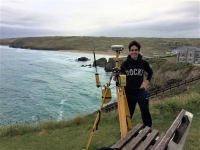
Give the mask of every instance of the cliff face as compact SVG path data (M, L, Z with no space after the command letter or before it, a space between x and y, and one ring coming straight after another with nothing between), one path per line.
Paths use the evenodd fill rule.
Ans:
M11 43L17 39L13 38L9 38L7 39L0 39L0 45L4 45L9 46L10 44Z
M165 86L173 83L178 82L191 78L195 77L199 75L200 75L200 67L192 65L193 64L187 63L173 63L167 60L163 59L160 59L156 60L150 60L149 62L154 72L153 76L149 85L150 90L151 89Z
M44 45L44 42L41 38L41 42L39 39L35 38L24 38L22 39L17 39L11 43L10 44L9 46L13 48L31 49L36 50L58 50L59 46L56 46L56 47L49 44ZM47 41L46 41L47 43L49 42Z

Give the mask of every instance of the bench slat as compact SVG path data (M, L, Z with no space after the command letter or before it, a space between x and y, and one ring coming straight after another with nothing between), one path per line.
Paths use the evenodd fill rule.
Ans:
M147 126L134 138L126 148L126 150L132 150L136 148L140 143L149 133L150 131L151 133L151 128Z
M166 150L167 148L171 149L175 149L177 148L182 149L190 126L192 120L193 114L190 113L183 109L181 111L165 134L163 132L158 138L159 131L154 129L153 132L150 127L145 127L144 129L142 124L138 124L133 128L129 131L127 135L121 139L114 145L110 148L116 148L120 149L124 148L127 150L132 150L138 148L137 150L146 150L150 148L152 149L150 150Z
M183 108L182 110L174 121L173 123L168 130L162 139L158 144L156 148L154 149L157 150L162 150L166 148L170 140L173 136L177 128L186 112Z
M154 129L148 136L145 140L140 146L137 150L147 150L153 140L156 140L154 139L158 136L159 132L159 131Z
M165 133L162 133L159 137L156 142L151 148L151 150L154 150L157 146L163 137L164 137Z
M142 128L144 126L141 124L137 124L134 128L129 131L126 136L120 139L116 144L111 147L112 148L117 148L121 149L129 142L131 138L137 135Z

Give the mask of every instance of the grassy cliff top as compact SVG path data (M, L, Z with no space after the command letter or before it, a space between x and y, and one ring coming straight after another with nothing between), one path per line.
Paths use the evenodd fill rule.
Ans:
M124 45L125 47L125 52L128 48L128 44L133 40L136 40L141 43L141 52L147 54L151 54L156 52L159 53L164 54L167 50L174 49L178 47L188 45L192 45L198 47L200 47L200 43L198 38L152 38L136 37L132 38L128 37L100 37L78 36L70 36L66 37L62 36L53 36L51 37L31 37L17 38L13 38L1 39L0 44L3 45L10 45L11 47L22 48L30 49L51 50L83 50L91 51L89 50L102 51L110 51L111 49L111 45Z

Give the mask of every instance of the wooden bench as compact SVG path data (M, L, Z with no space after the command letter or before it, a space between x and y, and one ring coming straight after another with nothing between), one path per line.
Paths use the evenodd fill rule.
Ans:
M183 109L182 110L172 124L166 133L162 133L159 137L159 131L148 127L143 128L143 124L137 124L133 129L128 132L126 136L120 139L116 144L111 147L111 149L136 150L134 149L141 150L145 150L149 149L154 150L180 150L183 148L192 120L193 116L194 115L190 113Z

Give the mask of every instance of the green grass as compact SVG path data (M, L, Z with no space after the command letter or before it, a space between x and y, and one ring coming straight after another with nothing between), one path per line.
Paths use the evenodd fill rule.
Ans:
M5 150L17 150L26 149L33 150L37 149L44 150L56 150L54 149L65 150L78 150L83 149L86 147L91 131L93 125L97 114L91 114L81 117L77 117L69 121L48 121L35 126L31 125L14 125L0 128L0 149ZM184 109L194 114L194 117L185 143L184 150L189 150L198 149L200 145L200 103L199 87L199 83L198 83L192 87L191 86L191 91L188 91L184 94L179 95L171 98L167 98L161 101L151 101L150 106L153 122L152 129L156 129L160 131L160 134L164 132L165 133L181 110ZM109 147L120 139L119 126L118 112L114 111L109 113L103 113L97 131L95 131L92 139L90 145L89 149L92 150L103 147ZM142 123L138 106L132 120L133 127L134 126L139 123Z

